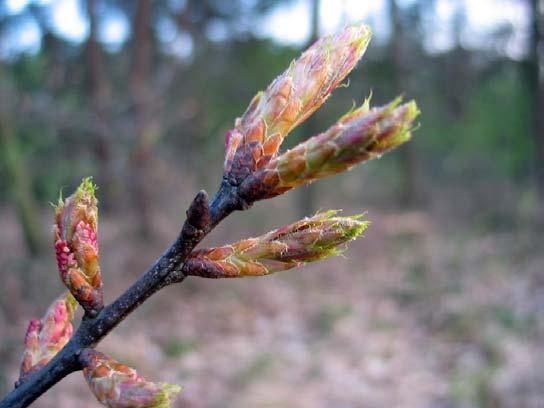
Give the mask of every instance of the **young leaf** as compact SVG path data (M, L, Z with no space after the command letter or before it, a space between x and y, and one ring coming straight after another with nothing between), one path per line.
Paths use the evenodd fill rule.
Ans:
M360 220L361 215L346 217L336 216L337 211L331 210L299 221L270 232L260 237L247 239L230 245L221 247L194 251L186 262L184 268L185 274L211 278L223 278L265 275L289 269L340 254L344 244L360 236L368 226L368 222Z

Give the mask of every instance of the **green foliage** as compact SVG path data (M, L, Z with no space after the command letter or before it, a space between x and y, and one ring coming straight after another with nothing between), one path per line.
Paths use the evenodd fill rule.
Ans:
M442 96L432 93L426 94L421 102L422 107L427 113L422 121L421 137L424 141L418 144L424 156L432 161L431 165L438 170L440 175L446 178L461 178L469 174L478 174L483 177L490 178L509 177L515 179L526 179L529 175L530 168L528 159L531 155L532 143L529 131L528 95L519 74L519 67L513 63L509 63L493 74L483 80L466 95L460 116L451 115L447 108L447 103Z
M405 45L412 56L402 68L388 45L375 42L359 68L352 73L349 88L337 90L329 102L313 116L311 126L301 126L286 140L285 149L328 127L353 105L357 105L373 90L376 106L403 92L407 98L416 98L425 114L417 138L411 143L416 151L420 174L431 175L431 182L451 181L467 187L474 181L505 181L524 186L529 181L533 150L530 123L529 91L525 85L524 63L509 59L498 52L485 55L477 50L455 48L442 54L427 54L422 46L426 38L410 32ZM192 36L193 55L179 59L164 51L165 44L155 37L149 82L158 93L153 114L160 126L160 137L154 152L167 157L169 162L185 163L205 183L217 183L215 176L221 167L223 152L217 148L235 118L241 115L256 90L265 88L272 78L279 75L300 50L301 46L287 46L249 34L239 35L233 31L221 42L209 41L204 33L208 18L217 18L232 28L247 18L232 11L243 9L241 1L225 6L230 12L219 12L214 2L211 17L200 16ZM69 43L49 31L38 54L22 54L3 62L0 77L16 91L9 113L15 125L20 151L28 160L34 181L34 190L41 202L53 201L59 185L70 187L70 181L88 174L100 174L94 125L101 124L94 111L86 43ZM117 168L121 174L132 157L137 126L133 121L135 109L130 96L131 41L127 41L117 50L103 51L103 72L111 89L104 108L110 121L104 129ZM393 192L401 189L403 167L399 160L392 158L370 164L356 174L378 175L386 181L373 192L364 191L365 196L377 197L377 201L390 201ZM128 3L106 2L107 7L130 18ZM158 14L173 21L177 16L173 10L161 3ZM270 10L269 1L256 1L250 12ZM0 176L6 176L4 155L0 155ZM404 19L412 12L408 8L401 13ZM160 24L152 27L158 33Z

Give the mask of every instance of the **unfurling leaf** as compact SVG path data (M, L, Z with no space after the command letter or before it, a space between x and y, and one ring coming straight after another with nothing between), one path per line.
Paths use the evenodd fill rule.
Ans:
M98 212L94 186L91 179L87 178L83 180L74 194L64 200L59 200L55 213L55 222L53 230L57 263L61 279L87 313L94 315L103 308L103 301L102 282L98 258L97 225Z
M104 354L92 349L85 349L79 358L83 365L83 374L91 390L100 403L110 408L167 408L171 406L171 401L181 391L181 387L172 384L148 382L136 372L136 370L118 362Z
M342 245L360 236L368 226L368 222L360 220L361 216L344 217L336 216L337 211L327 211L272 231L260 237L247 239L230 245L221 247L194 251L185 263L184 270L185 274L211 278L221 278L265 275L289 269L332 256L340 254Z
M65 345L70 339L73 333L72 321L77 302L69 292L67 292L54 301L49 307L41 320L37 319L32 319L29 324L25 338L25 347L21 364L19 381L23 381L30 373L39 369L47 364Z
M225 173L230 183L237 185L246 177L257 169L263 167L277 152L283 140L290 131L305 120L321 106L335 88L339 86L365 52L371 37L371 29L365 25L357 25L346 28L339 34L321 38L292 63L286 71L274 80L266 90L258 93L253 99L243 116L236 120L234 129L227 132L226 139Z
M356 164L379 157L384 153L402 144L410 139L414 121L419 113L416 103L412 102L400 105L401 99L399 98L386 106L369 109L369 100L361 107L347 114L326 132L311 138L292 149L273 159L262 168L245 179L240 188L240 195L249 202L276 196L301 185L348 170Z

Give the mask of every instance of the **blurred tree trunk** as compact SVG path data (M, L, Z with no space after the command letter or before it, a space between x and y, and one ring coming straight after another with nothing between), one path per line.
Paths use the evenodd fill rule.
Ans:
M46 72L47 72L43 86L47 88L54 94L58 93L64 86L68 68L65 63L64 48L63 42L54 28L50 17L45 7L39 6L36 7L32 6L27 8L30 12L35 22L37 23L42 34L41 43L41 54L44 58Z
M406 46L404 36L405 35L397 0L389 0L388 5L392 29L389 47L390 59L392 66L392 86L395 92L405 92L407 91L404 79L408 77L408 72L410 69L410 62L406 52L403 48ZM413 143L407 143L400 147L398 153L400 169L400 185L399 200L403 207L413 207L421 202L421 192L419 186L416 152Z
M8 115L0 113L0 150L4 153L6 166L7 167L12 193L14 195L15 205L25 244L28 252L31 256L35 256L39 254L43 248L43 239L41 231L41 225L38 206L36 204L32 187L32 180L27 167L20 153L13 125L8 116Z
M309 184L299 189L301 190L298 193L298 202L299 216L304 217L309 216L315 212L315 202L317 194L317 186L314 184ZM310 36L304 48L306 48L313 44L319 37L320 28L319 23L320 14L319 11L321 0L310 0L311 4L311 14L310 12L311 25ZM319 127L314 117L310 116L303 126L303 133L300 141L302 141L317 134Z
M442 72L445 78L448 78L445 84L446 97L449 110L452 116L453 120L459 120L466 106L465 101L469 98L471 79L470 79L472 67L470 63L470 53L462 46L462 36L463 30L467 23L466 11L461 3L458 3L454 14L452 28L454 39L454 48L449 52Z
M151 236L153 228L151 217L151 195L149 189L149 172L151 168L152 148L159 136L160 129L157 121L152 116L150 76L152 57L153 34L152 29L152 0L137 0L136 7L132 28L132 59L130 75L130 92L134 108L136 131L136 138L134 148L130 162L130 184L133 202L137 211L139 231L142 238Z
M539 4L539 0L530 0L531 4L531 24L529 72L528 77L529 91L531 92L532 128L535 150L535 179L538 193L541 199L544 199L544 49L543 51L544 43L544 11Z
M111 207L116 201L115 196L117 191L112 160L112 141L107 133L110 126L108 107L109 98L111 97L111 90L104 71L103 56L103 52L97 36L99 24L97 13L97 0L87 0L86 4L90 28L86 48L86 56L89 85L89 90L93 112L98 122L95 133L93 136L95 143L94 145L95 153L98 163L98 178L97 183L101 188L103 202L102 206L106 208Z

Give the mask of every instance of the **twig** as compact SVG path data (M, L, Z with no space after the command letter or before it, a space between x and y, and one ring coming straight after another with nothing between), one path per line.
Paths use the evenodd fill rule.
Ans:
M187 218L178 237L163 255L128 289L117 299L105 308L94 318L85 317L74 335L66 346L45 366L31 375L0 402L0 408L23 408L28 406L51 387L69 374L82 369L79 359L80 352L86 348L93 348L113 329L141 304L160 289L173 283L182 282L185 278L182 269L183 262L199 242L223 219L235 210L239 210L249 207L238 197L236 188L224 181L209 206L206 192L200 191L194 199L187 212Z
M165 286L182 281L189 275L208 277L261 276L340 254L338 247L360 236L368 224L357 217L335 217L336 211L326 212L277 229L257 238L249 239L227 246L192 252L198 243L222 220L234 211L247 209L255 201L274 197L299 186L349 169L354 165L380 156L410 139L414 120L419 112L414 102L401 105L399 99L381 108L370 108L369 101L340 118L330 129L279 155L278 150L287 133L313 113L342 82L364 52L370 38L370 28L362 25L346 28L341 34L324 38L313 45L264 91L257 94L242 117L236 120L234 129L227 132L225 140L225 159L223 181L209 206L205 191L198 192L187 212L187 216L179 235L167 251L117 300L103 308L100 271L97 265L98 248L96 244L96 201L91 180L85 178L76 193L57 206L55 247L61 277L72 294L86 311L79 328L64 348L43 367L32 363L32 347L28 347L30 359L16 388L0 402L0 408L24 408L68 374L89 367L81 357L83 350L94 348L102 339L144 301ZM66 216L77 222L77 238L85 238L89 255L75 259L74 254L75 233L66 238ZM73 211L74 203L83 207L83 215Z

